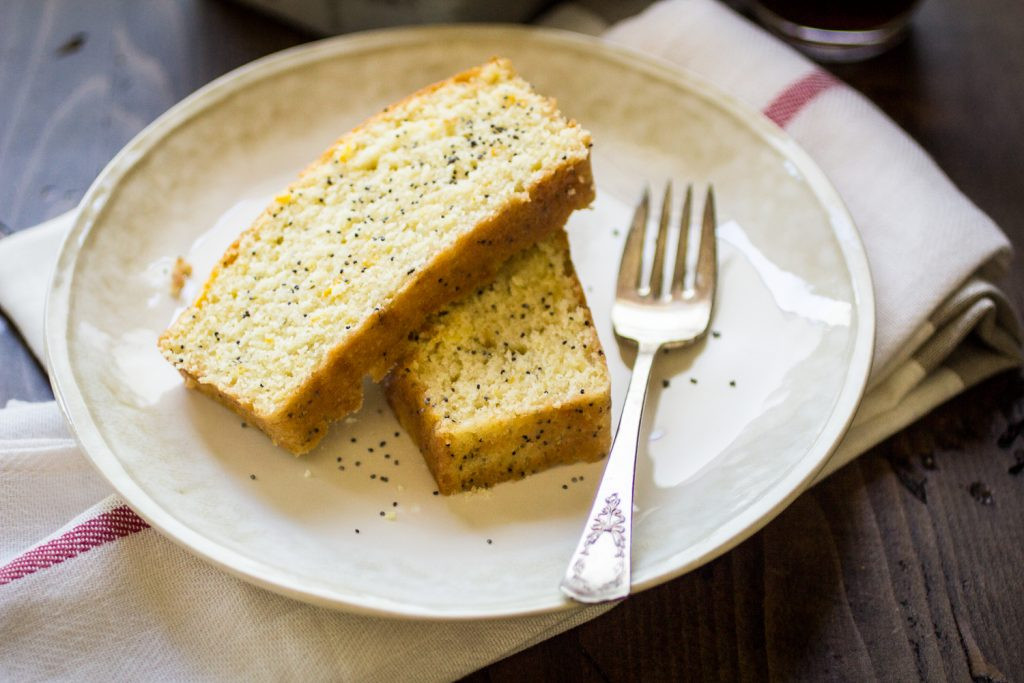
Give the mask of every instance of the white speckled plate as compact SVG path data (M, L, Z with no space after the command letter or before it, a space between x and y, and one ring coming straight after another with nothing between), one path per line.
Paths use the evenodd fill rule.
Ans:
M269 197L340 133L406 93L497 54L510 57L521 73L593 132L598 199L592 211L577 212L569 224L574 255L607 351L618 401L628 376L628 350L617 346L608 321L613 278L632 206L646 181L714 181L720 207L721 279L713 336L698 346L659 358L639 463L633 576L636 591L664 582L724 552L763 525L792 500L826 460L854 414L871 360L874 321L871 285L864 253L848 214L822 173L786 135L756 113L684 73L592 39L532 28L413 28L338 38L283 52L237 70L190 96L142 132L108 166L90 190L60 257L47 309L47 340L56 393L85 452L131 506L158 530L196 554L247 580L301 600L362 612L428 618L492 617L566 608L557 587L604 464L563 467L480 494L438 497L426 467L372 385L361 413L338 424L315 452L295 460L224 408L186 388L155 349L155 339L182 303L167 295L167 270L173 257L184 254L196 267L193 290L225 245L258 213Z

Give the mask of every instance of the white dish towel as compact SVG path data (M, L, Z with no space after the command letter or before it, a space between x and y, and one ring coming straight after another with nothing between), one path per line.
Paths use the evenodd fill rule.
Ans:
M0 412L0 679L102 679L447 680L463 675L596 616L607 608L580 609L560 614L480 622L418 622L361 617L310 606L252 587L203 563L154 532L115 496L76 448L54 403L13 404ZM869 388L853 426L822 476L826 475L970 385L1020 363L1020 332L1014 312L994 283L1010 262L1009 243L993 222L966 199L912 140L861 96L714 0L676 0L661 3L605 32L605 38L659 56L697 74L761 110L791 133L824 169L846 201L863 236L875 283L878 315L876 355ZM74 217L67 215L0 241L0 304L42 361L42 309L47 284L60 241ZM594 32L604 28L601 18L581 3L564 5L547 16L548 24Z

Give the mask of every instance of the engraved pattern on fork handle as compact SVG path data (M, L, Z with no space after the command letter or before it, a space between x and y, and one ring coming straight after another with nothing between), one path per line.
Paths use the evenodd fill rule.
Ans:
M589 603L602 602L627 597L630 587L630 553L632 529L633 486L641 423L648 385L654 358L659 347L654 345L642 345L638 349L622 413L603 477L585 527L560 586L563 593L577 601Z
M567 574L566 581L571 585L574 592L600 601L602 595L610 591L615 592L622 584L624 578L628 580L628 571L623 571L626 567L628 540L626 525L627 520L621 509L621 498L619 493L615 492L605 498L603 509L591 520L590 533L586 533L581 549L571 567L571 573ZM614 550L611 578L605 582L596 585L586 579L590 549L605 534L610 534ZM608 558L599 558L598 561L606 561ZM578 599L575 594L570 596Z

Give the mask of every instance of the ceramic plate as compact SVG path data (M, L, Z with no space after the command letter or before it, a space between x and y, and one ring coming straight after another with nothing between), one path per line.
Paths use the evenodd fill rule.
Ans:
M562 467L482 493L438 497L428 469L372 384L362 412L336 424L320 447L299 460L277 448L233 413L185 387L156 351L155 339L195 290L225 246L302 167L344 131L408 92L498 54L509 57L521 73L593 133L597 202L569 221L573 254L605 346L617 405L628 381L630 350L617 344L608 321L613 279L630 214L646 182L659 189L666 180L713 182L718 198L721 279L712 336L695 347L658 358L638 464L633 571L636 591L664 582L728 550L784 508L825 462L854 414L871 358L874 319L870 278L859 238L837 194L807 156L780 129L705 83L634 53L579 36L529 28L447 27L397 30L332 39L280 53L239 69L200 90L149 126L114 159L90 190L60 257L47 309L47 341L56 392L84 450L120 494L151 525L196 554L255 584L306 601L356 611L427 618L473 618L549 611L567 607L558 587L604 464ZM181 300L168 296L169 267L178 254L190 261L196 272Z

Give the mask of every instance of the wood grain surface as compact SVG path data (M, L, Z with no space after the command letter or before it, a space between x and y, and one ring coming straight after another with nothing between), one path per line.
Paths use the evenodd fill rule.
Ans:
M1024 379L1014 372L991 380L950 402L805 494L762 531L721 558L692 573L635 596L602 617L468 676L469 681L574 680L989 680L1024 681L1024 578L1024 436ZM6 0L0 10L0 232L21 230L73 207L99 171L128 139L178 100L220 74L260 56L314 38L237 5L218 1ZM909 40L887 54L865 63L830 68L835 74L866 94L918 140L961 188L1002 226L1018 249L1024 247L1024 12L1020 0L925 0ZM8 399L43 400L51 397L45 377L8 321L0 317L0 405ZM1024 284L1017 260L1006 288L1019 310L1024 302Z

